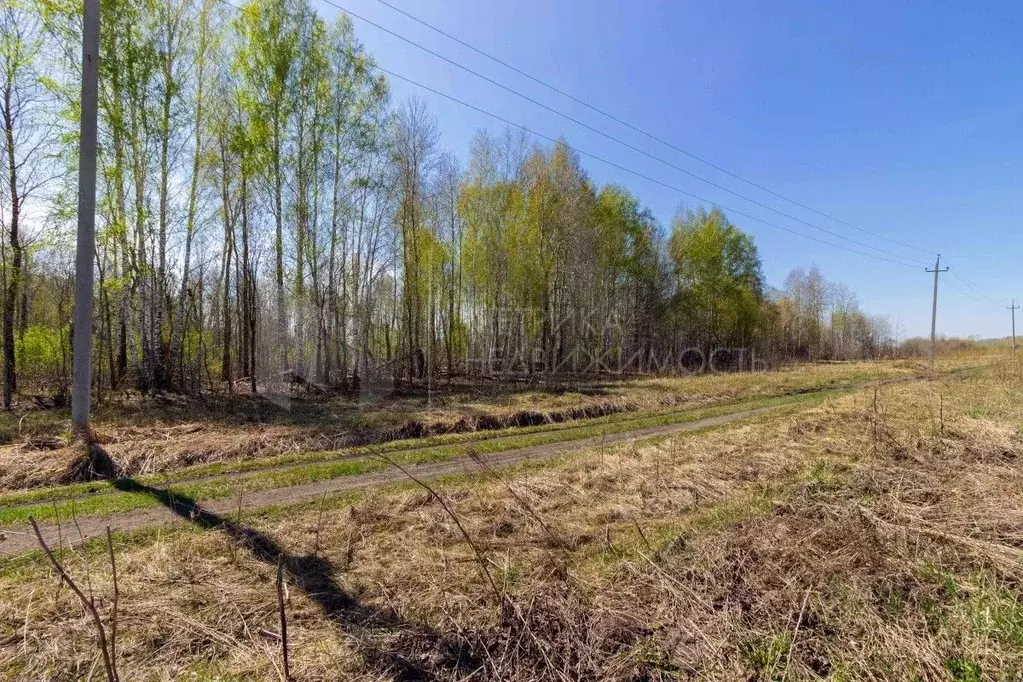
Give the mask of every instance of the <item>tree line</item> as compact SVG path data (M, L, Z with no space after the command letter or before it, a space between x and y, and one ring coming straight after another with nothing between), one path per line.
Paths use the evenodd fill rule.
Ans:
M442 147L434 118L419 100L392 102L388 86L344 14L328 22L304 0L250 0L237 11L218 0L102 0L93 385L98 394L128 388L145 391L266 390L288 380L330 390L355 390L371 376L406 385L441 376L671 371L685 364L686 353L708 356L720 348L747 349L771 360L866 357L891 350L894 332L885 320L864 315L849 290L827 282L817 269L794 271L780 290L767 287L754 241L717 209L681 209L665 227L624 187L593 183L567 144L537 145L521 133L479 131L464 157ZM2 295L3 407L9 410L20 379L38 383L63 400L70 378L81 7L75 0L0 0L0 118L4 127L0 257ZM726 359L734 369L753 365L741 352Z

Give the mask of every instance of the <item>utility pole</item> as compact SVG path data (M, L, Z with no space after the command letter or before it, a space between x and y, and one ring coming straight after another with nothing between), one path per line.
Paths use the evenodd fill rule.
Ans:
M934 273L933 297L932 307L931 341L929 362L932 368L935 362L936 346L936 320L938 289L939 273L949 271L948 267L940 269L940 255L938 253L934 270L925 270L925 272Z
M1015 311L1021 307L1015 304L1015 300L1013 298L1012 305L1008 308L1011 312L1012 324L1012 351L1015 355L1016 347L1015 319Z
M72 425L75 439L89 441L91 371L91 343L93 300L93 273L95 253L95 209L99 46L100 0L84 0L80 137L79 181L73 348Z

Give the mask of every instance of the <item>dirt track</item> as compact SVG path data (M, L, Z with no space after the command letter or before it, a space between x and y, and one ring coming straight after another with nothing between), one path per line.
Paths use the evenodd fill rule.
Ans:
M253 510L271 506L288 506L319 499L322 495L408 480L404 473L394 468L368 473L250 493L241 498L221 498L202 505L202 500L190 500L174 497L157 488L135 487L151 494L164 505L103 516L86 516L77 518L83 536L86 540L104 535L108 526L114 531L129 531L145 527L167 525L189 521L211 528L228 520L226 515L239 510ZM480 457L491 467L502 467L534 460L541 460L602 445L612 445L635 440L695 431L753 417L786 407L780 405L736 412L685 423L639 429L596 437L511 450ZM466 456L449 460L411 466L410 471L418 478L430 478L479 470L479 466ZM0 533L0 557L10 557L38 547L30 526L20 526ZM58 543L58 528L54 525L39 527L43 537L52 547ZM65 547L69 542L67 528L63 532ZM74 540L79 543L77 527Z

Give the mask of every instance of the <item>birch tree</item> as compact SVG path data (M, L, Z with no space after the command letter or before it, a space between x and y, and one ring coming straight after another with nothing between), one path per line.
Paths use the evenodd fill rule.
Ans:
M40 18L17 0L1 0L0 5L0 117L3 127L3 172L5 188L0 208L5 238L2 336L3 352L2 391L3 410L12 410L12 395L17 387L15 340L15 318L19 297L24 295L25 234L22 220L33 208L31 202L46 183L50 170L46 146L53 142L50 127L43 117L49 101L41 84L36 62L41 44ZM26 305L22 312L22 325L28 312Z

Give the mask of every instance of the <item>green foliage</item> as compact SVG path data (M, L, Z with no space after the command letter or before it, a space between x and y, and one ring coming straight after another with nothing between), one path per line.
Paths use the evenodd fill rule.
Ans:
M50 379L61 376L68 369L70 360L69 338L70 328L55 329L36 325L26 329L22 340L16 336L16 354L20 373L25 376Z
M985 679L980 665L968 656L947 659L945 666L953 682L980 682Z
M737 347L786 356L868 353L884 347L884 325L860 312L850 296L836 297L817 271L795 273L784 294L768 297L754 240L717 209L681 212L665 230L628 188L594 183L569 144L536 145L510 131L477 134L461 171L459 157L441 149L436 124L424 105L411 100L392 108L388 84L343 12L328 22L308 0L247 0L236 10L214 0L102 0L97 215L97 365L103 386L177 389L175 366L220 367L222 381L248 375L252 391L272 373L316 367L318 384L380 369L399 381L422 381L426 372L451 373L495 359L501 366L484 371L582 372L675 370L685 350ZM16 0L40 24L42 40L21 48L14 33L2 44L6 52L47 60L31 82L48 112L38 129L53 130L53 144L38 146L59 178L29 211L49 221L30 241L26 271L28 322L61 338L69 319L77 186L81 4L72 0ZM39 335L26 350L18 371L53 374L55 359Z
M763 302L764 283L758 254L752 239L729 222L719 208L708 212L701 210L687 211L676 216L669 242L669 251L680 286L678 294L681 304L693 312L699 336L710 342L731 342L738 345L752 338Z
M784 669L784 663L791 644L789 634L785 633L777 636L772 636L740 643L739 652L745 663L758 674L758 679L781 680Z
M186 363L194 363L200 356L201 351L205 348L211 347L215 342L212 332L207 331L200 334L198 330L190 329L186 331L183 340L183 358Z

